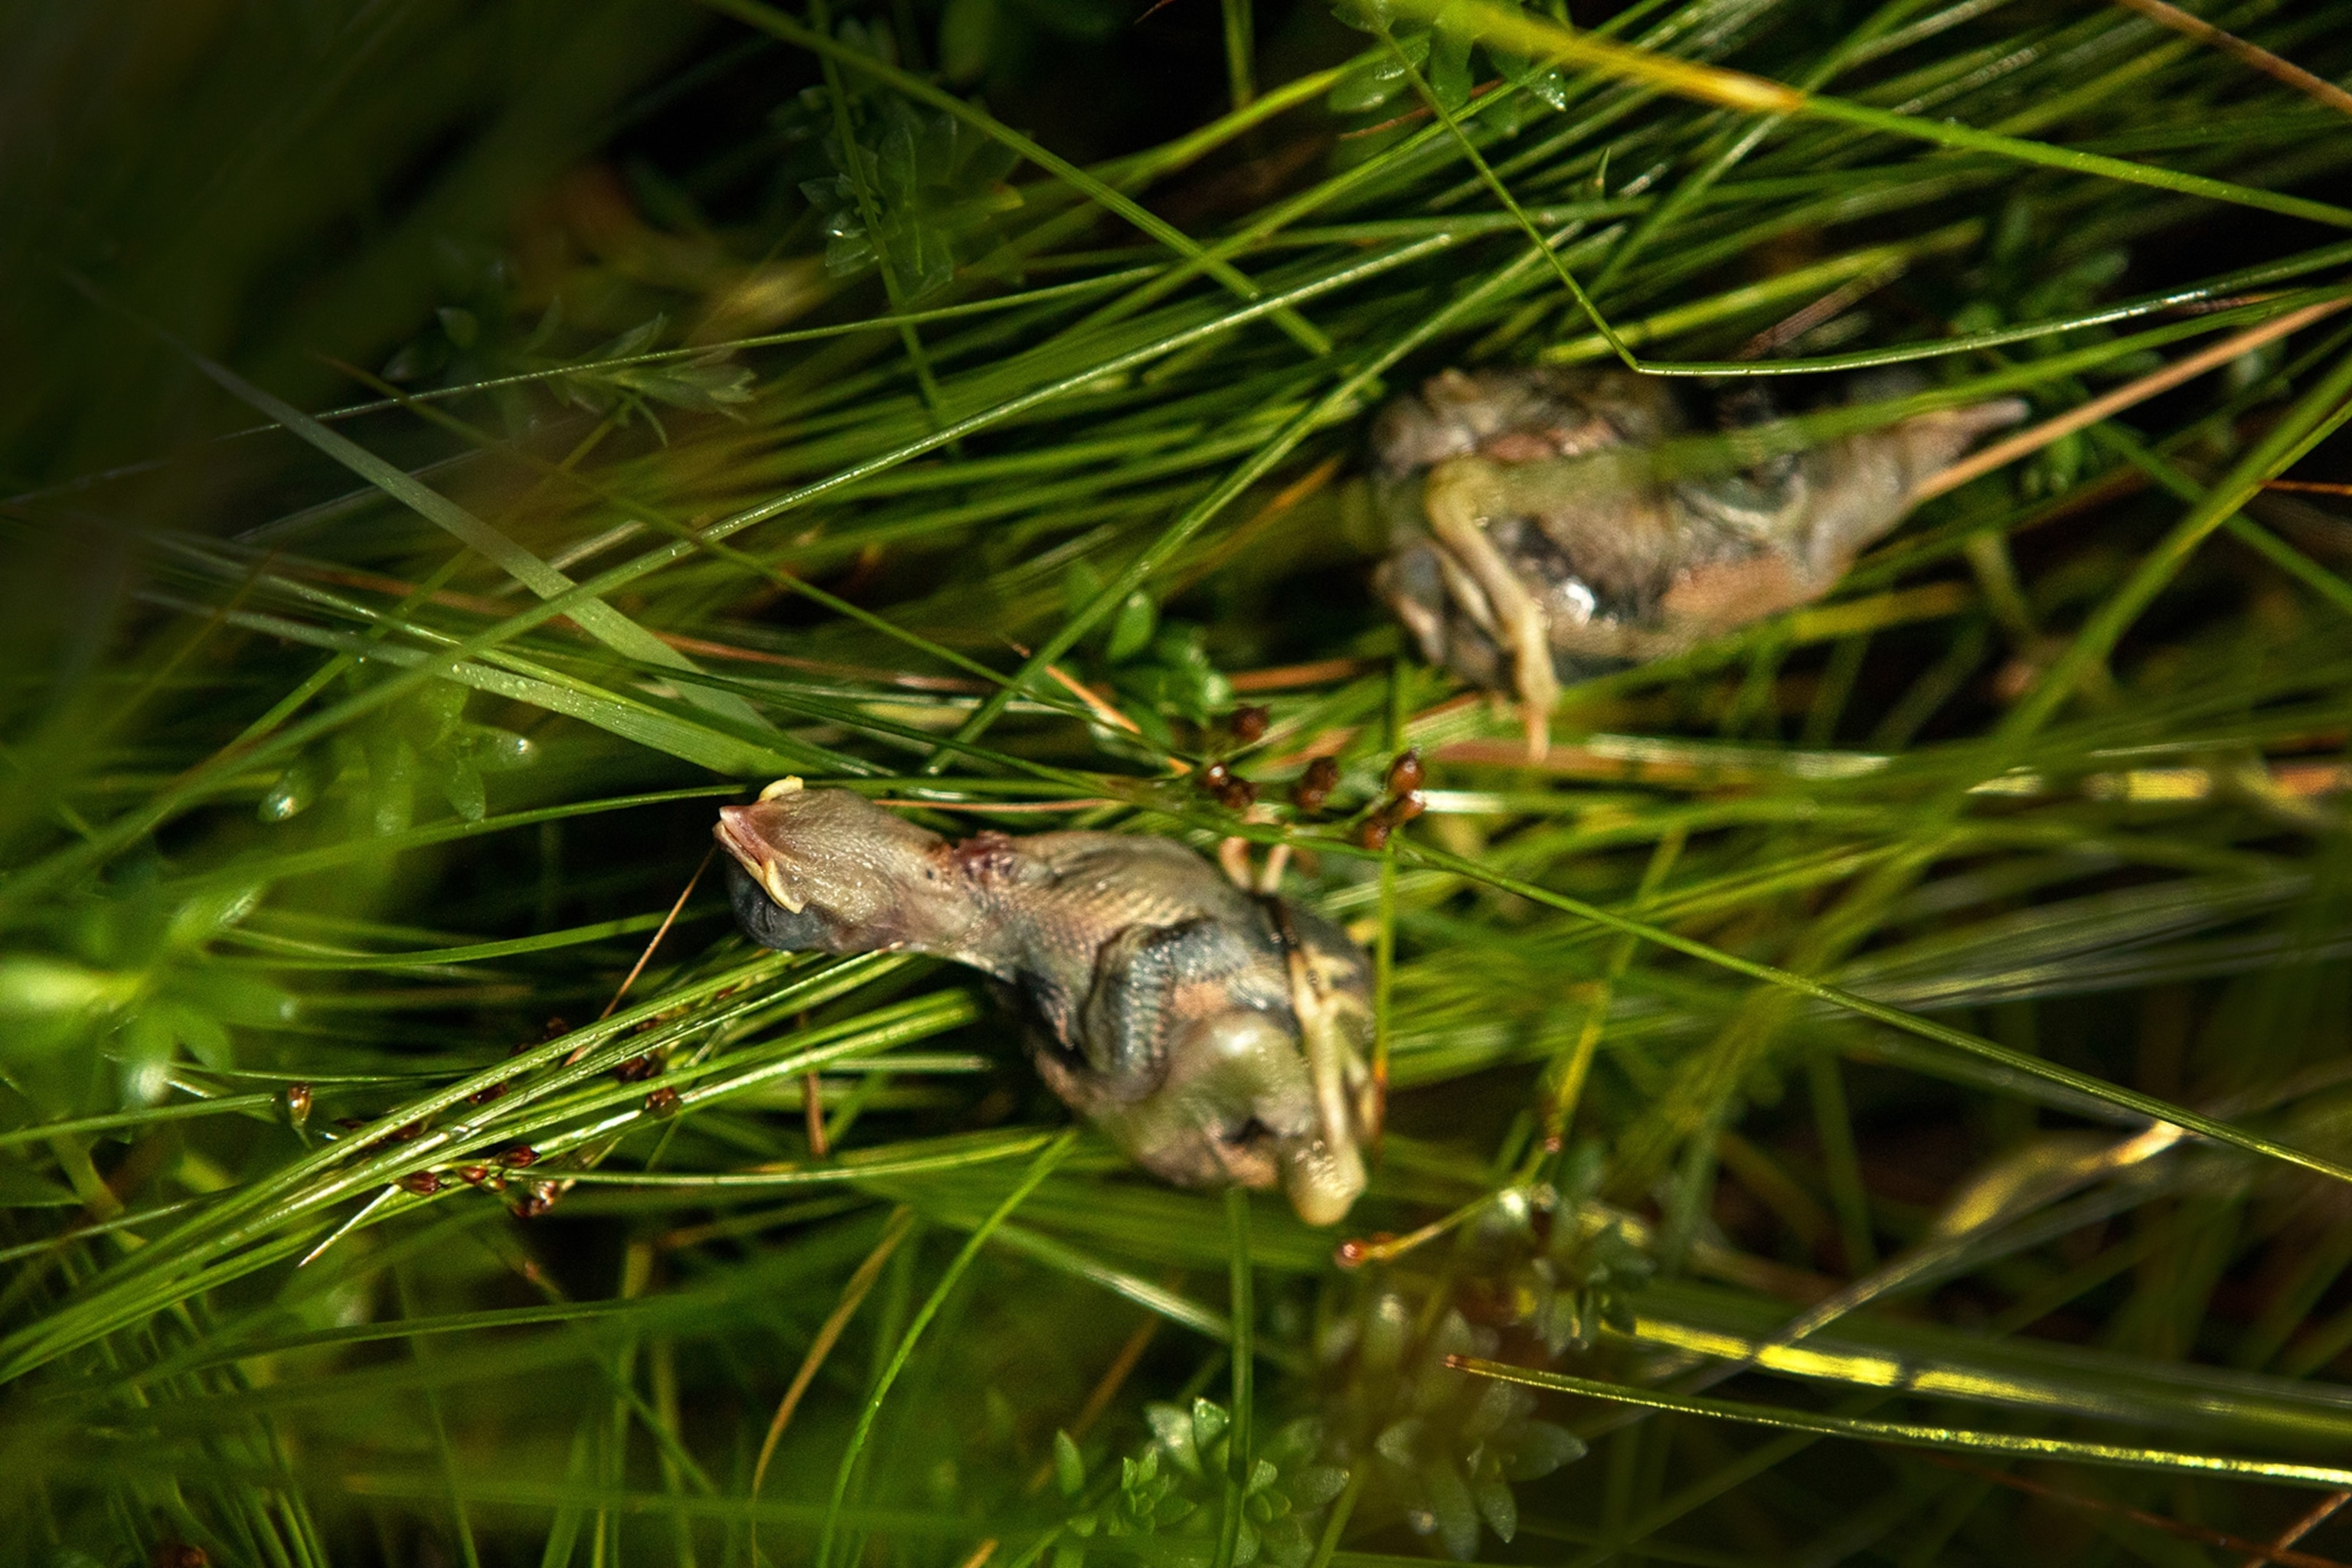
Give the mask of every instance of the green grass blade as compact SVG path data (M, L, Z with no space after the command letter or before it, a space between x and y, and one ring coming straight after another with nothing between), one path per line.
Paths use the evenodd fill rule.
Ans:
M2352 1471L2335 1467L2237 1458L1966 1429L1829 1416L1639 1388L1461 1357L1453 1363L1464 1373L1533 1387L1675 1413L1715 1417L1792 1431L1948 1451L1995 1454L2176 1473L2217 1475L2295 1486L2339 1489L2352 1485Z

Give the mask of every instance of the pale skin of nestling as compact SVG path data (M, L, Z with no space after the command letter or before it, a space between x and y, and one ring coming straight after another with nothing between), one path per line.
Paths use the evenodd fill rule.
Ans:
M1531 758L1544 754L1561 668L1654 659L1827 593L1864 548L1900 523L1919 484L1956 461L1979 436L2023 418L2026 405L2013 399L1934 411L1725 474L1668 480L1639 458L1685 430L1663 382L1624 372L1447 371L1383 410L1372 435L1392 508L1403 504L1381 589L1431 658L1481 684L1513 689L1520 700Z
M1378 1132L1381 1103L1363 1055L1370 1026L1369 967L1361 952L1331 924L1278 898L1244 892L1198 854L1164 837L1094 833L981 834L954 844L852 794L780 780L753 805L722 807L715 837L729 854L732 903L745 933L767 947L842 953L894 951L926 952L979 969L1014 988L1033 1016L1035 1064L1049 1086L1145 1168L1182 1185L1281 1186L1303 1220L1323 1226L1343 1218L1366 1183L1363 1148Z

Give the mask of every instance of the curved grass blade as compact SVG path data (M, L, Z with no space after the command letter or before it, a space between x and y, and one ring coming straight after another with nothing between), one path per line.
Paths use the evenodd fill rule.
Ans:
M2101 605L2034 687L2010 712L1999 731L2004 742L2022 739L2049 721L2094 666L2103 662L2133 623L2175 577L2206 537L2242 510L2264 484L2352 418L2352 354L2346 354L2266 432L2154 548L2144 552L2127 581Z
M420 685L571 610L695 554L698 542L679 541L646 552L467 639L425 663L243 749L229 748L183 773L173 784L86 837L0 883L0 903L21 903L107 860L217 788L230 765L247 766L290 753L366 713L398 700ZM696 540L723 539L1054 401L1234 330L1285 306L1350 286L1445 250L1449 241L1439 238L1407 244L1360 260L1203 322L1169 334L1022 393L945 426L714 522Z
M1714 1417L1791 1431L1941 1450L1979 1452L2175 1473L2203 1474L2331 1489L2352 1486L2352 1469L2275 1460L2252 1459L1977 1430L1822 1415L1743 1403L1676 1394L1515 1366L1473 1357L1452 1356L1447 1364L1467 1373L1536 1388L1681 1414Z
M1806 92L1742 72L1691 62L1567 29L1550 21L1483 0L1396 0L1399 9L1444 23L1450 30L1486 41L1517 55L1647 84L1665 92L1742 112L1832 121L1942 146L1991 153L2010 161L2104 178L2299 217L2337 227L2352 227L2352 210L2189 174L1979 130L1952 122L1879 110L1844 100Z
M117 1131L222 1113L265 1110L278 1104L278 1096L265 1093L223 1096L182 1103L33 1125L0 1132L0 1148L42 1141L54 1137Z
M1479 863L1416 843L1405 847L1404 857L1433 868L1450 871L1746 976L1795 993L2142 1115L2193 1131L2215 1141L2352 1184L2351 1167L2163 1100L1999 1045L1776 966L1756 963L1664 929L1496 872Z
M1279 465L1307 436L1352 404L1381 374L1533 269L1534 256L1519 257L1390 342L1288 423L1199 501L1171 521L1150 545L1038 647L1004 689L990 696L955 733L955 742L967 743L978 738L1009 706L1013 693L1025 688L1105 618L1230 503ZM924 771L937 773L947 764L949 747L942 745ZM1548 243L1542 255L1552 255Z
M559 950L655 930L665 919L660 913L646 913L525 937L398 952L371 952L273 936L241 928L224 934L226 940L267 952L266 962L271 968L296 971L362 971L439 967Z
M829 1568L834 1542L844 1514L849 1485L883 1402L911 1355L923 1332L992 1234L1045 1179L1076 1144L1077 1133L1074 1130L1058 1135L1032 1163L1023 1178L970 1237L914 1316L866 1403L841 1458L814 1556L817 1568Z
M575 587L573 580L429 486L306 414L273 396L154 324L141 321L140 324L163 338L215 384L402 504L454 536L546 600ZM583 630L617 652L690 675L700 673L692 660L599 598L584 598L564 612ZM705 692L690 679L680 687L688 700L759 729L767 723L749 704L727 693ZM100 303L121 310L78 275L72 280Z

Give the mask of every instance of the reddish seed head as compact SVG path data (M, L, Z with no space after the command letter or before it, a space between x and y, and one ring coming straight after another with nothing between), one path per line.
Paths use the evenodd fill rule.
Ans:
M1377 850L1386 847L1393 826L1381 815L1376 814L1364 821L1357 829L1356 841L1362 848Z
M203 1548L173 1539L167 1539L156 1543L151 1552L152 1568L208 1568L209 1557Z
M562 1016L551 1016L544 1025L542 1034L542 1043L555 1039L569 1031L569 1024Z
M1365 1262L1369 1253L1368 1244L1360 1239L1351 1238L1340 1242L1335 1249L1334 1258L1336 1264L1342 1268L1352 1269L1361 1266Z
M1256 785L1251 781L1234 775L1216 794L1219 803L1229 809L1236 811L1244 811L1255 803L1257 794Z
M289 1085L285 1091L289 1116L291 1125L299 1129L306 1123L312 1107L312 1091L308 1082L296 1082Z
M1263 738L1269 727L1270 714L1268 709L1261 705L1245 705L1235 710L1230 717L1230 730L1236 741L1244 744L1252 744Z
M1419 790L1424 781L1425 772L1417 749L1407 749L1392 762L1386 777L1386 786L1391 795L1404 795Z
M415 1172L399 1178L398 1184L405 1191L421 1195L428 1195L437 1192L441 1184L438 1175L431 1172Z
M467 1096L468 1102L477 1105L487 1104L502 1097L508 1092L509 1085L502 1081L488 1086Z
M520 1218L530 1219L540 1217L551 1210L555 1202L556 1191L553 1184L541 1183L534 1184L513 1206L513 1211Z
M413 1140L421 1134L425 1128L424 1121L420 1120L404 1124L394 1130L390 1136L394 1142L405 1142Z
M497 1163L509 1168L525 1168L536 1163L540 1156L537 1151L530 1144L517 1144L506 1150L497 1156Z
M482 1185L489 1177L490 1173L488 1167L475 1164L457 1167L456 1173L460 1179L471 1185Z
M1292 800L1302 811L1320 811L1339 783L1339 769L1335 760L1327 756L1313 759L1292 790Z
M1392 826L1410 821L1423 814L1426 808L1426 799L1418 790L1397 795L1383 805L1381 815L1391 822Z
M612 1069L614 1077L623 1083L639 1082L657 1075L663 1070L663 1061L658 1053L648 1053L624 1061Z
M1194 775L1195 784L1203 792L1214 795L1223 790L1232 782L1233 774L1223 761L1213 761L1204 764Z
M645 1112L654 1117L664 1119L676 1115L680 1108L680 1097L674 1088L664 1086L650 1091L644 1104Z

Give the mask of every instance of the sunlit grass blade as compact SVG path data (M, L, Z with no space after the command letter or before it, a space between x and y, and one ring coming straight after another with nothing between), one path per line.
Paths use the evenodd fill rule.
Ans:
M2352 1484L2352 1471L2327 1466L2239 1458L1986 1431L1832 1416L1722 1400L1699 1398L1464 1358L1454 1364L1464 1373L1538 1388L1651 1408L1832 1436L1951 1451L1997 1454L2178 1473L2210 1474L2305 1487L2339 1489Z

